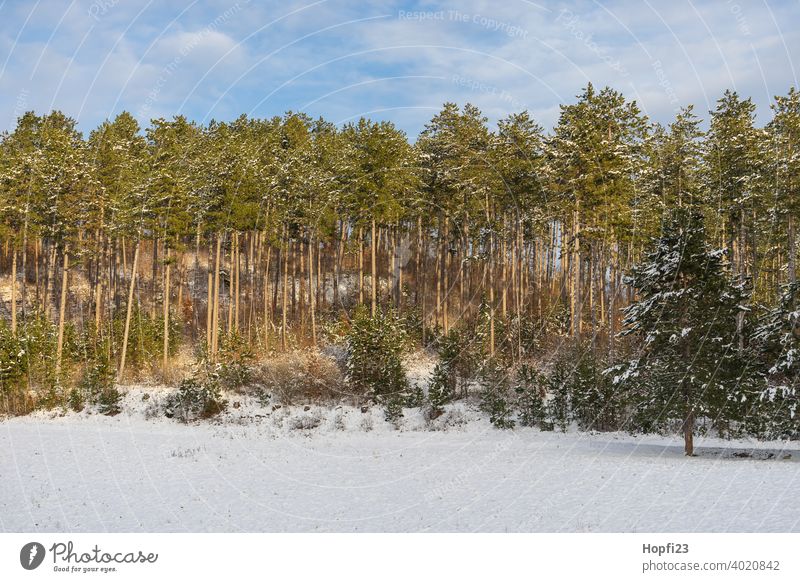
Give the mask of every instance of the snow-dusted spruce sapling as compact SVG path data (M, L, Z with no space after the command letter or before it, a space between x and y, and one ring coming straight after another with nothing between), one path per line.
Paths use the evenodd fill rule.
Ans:
M395 313L379 311L373 316L365 307L357 310L346 337L347 346L346 373L346 380L354 394L360 395L384 406L387 420L395 421L402 416L402 408L408 399L410 387L402 361L402 356L406 349L406 333Z
M529 364L523 364L517 369L514 387L514 391L516 395L516 405L519 421L522 426L537 426L545 430L552 430L552 425L547 420L547 413L545 402L547 380L546 376Z

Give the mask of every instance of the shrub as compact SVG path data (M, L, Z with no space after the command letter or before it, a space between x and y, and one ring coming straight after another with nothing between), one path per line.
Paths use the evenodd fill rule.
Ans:
M509 381L506 369L494 360L489 360L482 370L481 375L482 390L480 408L490 416L490 421L496 428L509 429L514 427L515 421L511 418L512 412L509 402Z
M333 359L312 351L300 351L277 355L251 369L252 388L264 401L263 394L273 394L281 403L287 405L305 402L321 403L334 401L341 398L345 393L341 371Z
M609 375L603 373L606 365L589 350L575 357L576 363L569 377L569 390L571 394L572 416L582 430L618 430L620 427L623 409L622 391L614 385Z
M0 388L5 396L12 391L21 387L27 371L27 365L28 361L25 343L15 336L4 320L0 320Z
M177 391L167 397L165 404L165 416L175 418L185 423L202 418L209 418L225 410L227 403L222 397L217 379L213 377L201 379L196 376L182 380Z
M547 412L545 402L547 378L529 364L523 364L517 369L514 390L516 397L516 408L519 421L522 426L538 426L543 429L552 429L552 425L547 420Z
M393 312L379 313L373 318L365 308L358 308L354 317L347 338L346 380L354 393L366 396L385 407L387 420L394 420L402 415L402 406L408 396L409 385L402 361L407 339L404 329Z
M99 412L104 415L113 416L121 412L120 406L121 394L114 385L111 386L106 388L102 391L100 393L97 400Z
M454 395L452 377L448 372L445 364L439 361L435 366L428 384L428 400L431 406L432 417L438 416L442 411L442 407L453 399Z
M571 422L571 414L570 407L571 405L569 385L571 367L567 358L563 357L559 357L555 362L552 370L547 380L548 390L551 396L547 402L546 409L547 417L551 425L558 428L564 433Z
M221 363L217 371L219 383L222 388L229 390L234 390L250 384L253 379L253 373L252 364L255 358L251 348L245 338L235 332L224 336L220 347L219 358Z

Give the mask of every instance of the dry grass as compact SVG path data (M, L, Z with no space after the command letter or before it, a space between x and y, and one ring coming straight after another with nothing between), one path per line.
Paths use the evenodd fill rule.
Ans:
M342 372L334 360L314 350L299 350L276 355L256 365L253 371L253 385L271 394L283 404L326 403L351 400L356 397L348 391Z

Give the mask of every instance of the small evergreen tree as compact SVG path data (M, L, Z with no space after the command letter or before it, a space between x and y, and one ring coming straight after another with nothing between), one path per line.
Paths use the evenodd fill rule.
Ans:
M546 393L545 386L547 381L546 377L529 364L522 364L517 371L514 389L516 396L516 405L519 421L522 426L538 426L543 429L551 428L546 419L546 408L544 398Z
M515 422L512 418L512 411L509 401L510 384L507 370L494 359L487 361L481 372L481 380L483 387L481 395L481 409L489 414L491 423L498 428L509 429L514 427Z
M623 335L634 335L640 337L642 349L635 358L612 369L612 382L627 391L639 409L639 414L651 417L654 421L663 417L681 419L686 455L693 455L693 436L696 419L700 415L718 423L734 418L734 405L747 400L747 384L736 380L745 373L738 351L738 317L745 308L746 290L740 282L735 283L727 276L724 252L712 249L707 245L702 216L695 209L682 207L673 212L654 248L643 263L635 267L628 280L637 293L639 299L625 310Z
M546 405L547 418L553 427L558 427L562 432L566 432L571 420L570 408L571 404L569 380L570 380L570 365L566 357L559 357L553 365L553 369L548 378L548 391L552 395Z
M347 343L346 378L355 393L364 395L385 406L387 420L395 420L402 415L402 405L407 400L410 388L402 361L402 355L405 349L406 341L405 331L394 313L378 311L373 317L366 308L360 307L356 312L346 339Z
M753 343L759 357L761 371L766 380L757 402L760 406L760 414L752 415L749 424L752 431L770 438L797 438L800 433L800 416L798 412L798 386L800 386L800 312L797 308L797 297L800 290L800 285L788 283L785 287L778 305L766 311L759 319L753 338Z
M439 362L435 366L428 384L428 400L431 406L432 416L437 416L441 414L443 406L452 400L454 396L453 384L452 377L445 363Z

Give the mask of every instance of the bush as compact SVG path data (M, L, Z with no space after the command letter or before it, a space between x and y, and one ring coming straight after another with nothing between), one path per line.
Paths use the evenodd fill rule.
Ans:
M518 418L521 425L530 427L537 426L546 430L552 430L552 425L547 420L547 411L545 403L547 377L528 364L522 364L516 372L516 381L514 387L514 391L516 395L516 406Z
M0 320L0 388L5 396L12 391L20 388L26 375L28 359L24 342L12 333L10 328L4 320Z
M557 427L564 433L571 422L571 405L569 385L571 368L567 358L562 357L557 359L547 380L548 390L551 396L546 405L546 411L549 422L553 427Z
M252 364L255 358L251 348L243 337L236 333L231 333L224 336L220 347L219 356L221 363L217 371L219 383L222 388L229 390L234 390L250 384L253 380L253 371Z
M258 395L270 394L275 396L280 403L287 405L309 402L319 403L337 401L346 393L341 372L335 361L314 351L300 351L277 355L251 369L251 380L253 388Z
M112 385L101 392L97 400L99 412L104 415L113 416L121 412L120 404L121 394L116 387Z
M402 415L402 406L409 396L409 384L402 361L402 356L406 348L407 337L401 324L393 312L379 313L373 317L362 307L357 310L346 338L347 342L346 379L354 393L366 396L385 407L387 419L393 421Z
M222 397L217 379L213 377L206 378L201 380L196 376L191 378L184 379L175 393L169 395L165 402L165 415L170 418L174 418L186 423L198 419L209 418L224 411L228 404Z
M442 411L442 407L453 399L454 395L452 377L448 372L445 364L439 361L435 366L428 384L428 400L431 406L432 417L438 416Z
M577 362L569 378L569 389L571 393L572 415L581 430L616 430L620 428L624 405L621 390L614 385L610 377L602 372L606 367L603 362L590 351L588 349L573 360Z
M509 429L515 427L515 421L511 418L512 412L509 402L509 382L507 370L496 361L490 360L484 367L481 373L482 390L480 408L490 416L490 421L496 428Z
M459 395L466 396L469 383L477 378L480 372L482 362L486 360L488 352L488 316L482 307L477 317L467 320L462 320L449 331L447 335L439 336L434 344L437 350L442 368L440 377L445 393L451 393L453 399Z

